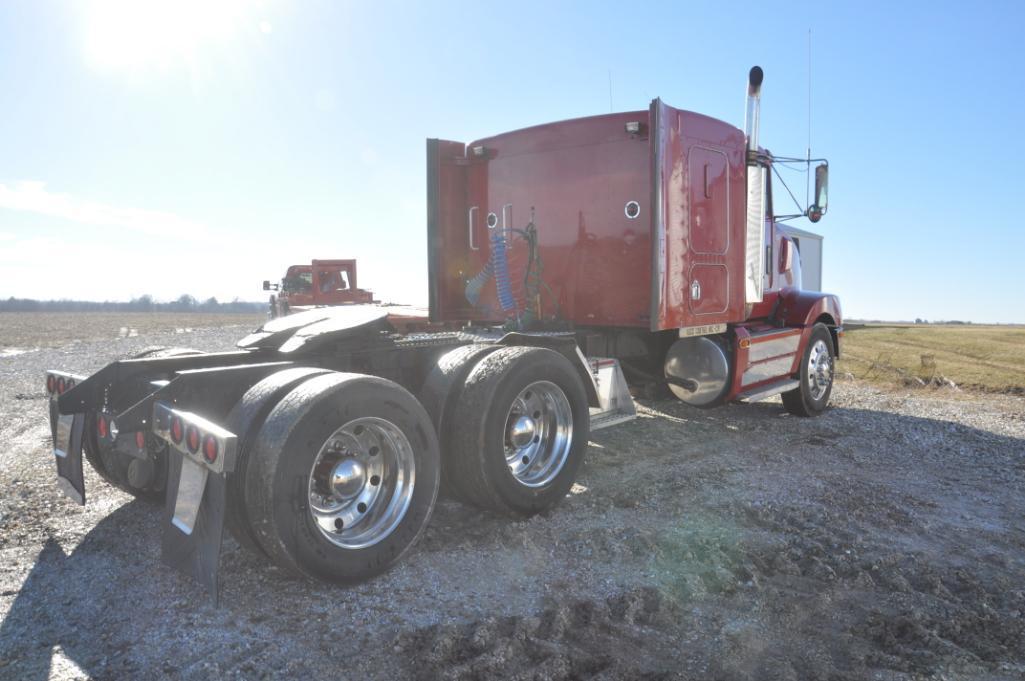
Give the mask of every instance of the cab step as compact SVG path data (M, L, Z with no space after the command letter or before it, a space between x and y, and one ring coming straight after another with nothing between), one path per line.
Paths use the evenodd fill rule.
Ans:
M753 389L738 395L737 400L748 402L756 402L788 391L800 387L799 380L787 378L771 384Z

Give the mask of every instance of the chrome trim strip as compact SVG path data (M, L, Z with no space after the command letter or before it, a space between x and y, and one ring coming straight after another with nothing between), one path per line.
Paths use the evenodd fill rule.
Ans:
M742 386L746 386L773 378L777 378L785 376L789 374L794 362L795 355L789 355L751 365L744 373L742 377Z
M666 235L664 210L663 163L663 153L662 144L664 136L661 99L655 98L650 106L651 128L650 136L652 171L651 177L652 181L651 196L652 201L651 218L651 284L650 329L654 331L660 330L660 315L662 308L665 281Z
M748 358L751 363L757 362L782 355L787 354L792 357L797 350L800 338L800 333L790 335L760 342L753 338L749 349Z

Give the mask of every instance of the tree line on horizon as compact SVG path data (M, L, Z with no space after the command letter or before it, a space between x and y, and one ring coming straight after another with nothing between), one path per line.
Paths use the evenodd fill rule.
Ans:
M10 297L5 300L0 299L0 312L94 312L98 311L115 312L182 312L205 313L245 313L264 312L267 306L265 302L242 301L237 298L229 302L219 302L214 296L201 301L188 294L184 294L173 301L157 301L150 295L145 295L126 301L83 301L66 299L54 300L40 300Z

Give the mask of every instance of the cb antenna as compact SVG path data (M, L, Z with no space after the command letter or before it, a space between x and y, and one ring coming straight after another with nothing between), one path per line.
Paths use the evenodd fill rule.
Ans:
M806 199L805 206L810 205L810 175L811 153L811 131L812 109L811 97L812 93L812 61L811 38L811 30L809 27L807 38L807 61L808 65L807 82L807 133L808 137L807 142L806 169Z

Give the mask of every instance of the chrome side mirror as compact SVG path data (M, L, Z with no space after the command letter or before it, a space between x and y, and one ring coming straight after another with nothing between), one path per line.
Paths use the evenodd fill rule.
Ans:
M807 217L814 223L818 222L827 211L828 199L828 163L822 163L815 168L815 190L814 194L815 200L813 205L808 208Z

